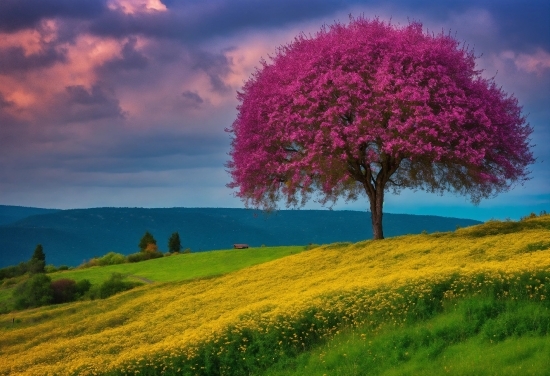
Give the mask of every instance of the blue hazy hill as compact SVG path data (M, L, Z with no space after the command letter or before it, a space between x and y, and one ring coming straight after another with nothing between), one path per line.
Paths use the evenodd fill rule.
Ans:
M371 238L370 213L355 211L307 210L282 210L267 214L257 210L222 208L167 208L155 209L133 208L93 208L87 209L58 210L30 216L0 226L0 235L3 245L0 250L0 267L17 264L30 258L36 245L42 244L49 264L75 266L90 258L112 251L127 254L137 252L139 241L146 230L153 234L161 251L167 251L168 238L174 231L179 233L183 247L196 251L232 248L233 243L246 243L251 246L304 245L310 243L320 244L341 241L355 242ZM424 230L429 232L454 230L458 226L464 227L481 223L473 220L431 216L424 216L386 213L383 218L385 237L418 233ZM0 207L0 217L4 207Z
M45 209L29 207L0 205L0 225L8 224L25 218L31 216L35 215L51 213L59 211L59 209Z

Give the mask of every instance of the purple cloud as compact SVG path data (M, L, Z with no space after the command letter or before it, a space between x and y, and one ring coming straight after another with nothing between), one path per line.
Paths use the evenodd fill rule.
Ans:
M124 113L120 106L119 102L111 89L103 87L96 83L90 90L81 85L67 86L65 92L58 96L58 105L51 114L57 119L63 122L67 122L72 123L76 122L91 121L108 118L124 118Z
M224 166L230 141L224 130L236 117L236 92L264 58L299 32L315 33L323 23L346 22L349 13L406 23L408 18L421 21L431 31L450 30L482 56L479 60L489 77L497 73L496 82L517 96L535 130L533 137L540 163L534 167L533 187L548 187L550 154L545 146L550 140L550 114L547 110L550 82L548 17L550 5L547 1L478 1L436 2L425 0L330 0L280 1L228 0L161 0L167 9L153 10L140 6L130 12L114 0L0 0L0 195L6 203L25 205L44 202L43 206L75 206L79 200L70 194L88 187L87 205L104 205L107 196L114 197L109 204L120 202L132 205L133 192L148 180L165 189L141 191L134 205L164 203L187 205L186 196L203 205L239 205L224 186L228 179ZM126 191L124 182L131 176L133 190ZM412 192L399 197L415 203ZM346 208L365 207L362 202ZM528 197L531 191L522 191L521 197ZM445 197L442 202L458 203Z

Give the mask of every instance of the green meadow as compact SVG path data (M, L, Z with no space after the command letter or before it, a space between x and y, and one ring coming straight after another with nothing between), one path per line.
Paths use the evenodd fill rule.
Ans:
M181 254L141 262L68 270L50 274L53 280L64 278L73 279L77 281L87 279L93 284L101 283L109 278L112 273L120 273L138 281L142 278L154 282L170 282L218 276L251 266L273 260L303 251L304 246L280 246L278 247L260 247L244 249L226 250Z

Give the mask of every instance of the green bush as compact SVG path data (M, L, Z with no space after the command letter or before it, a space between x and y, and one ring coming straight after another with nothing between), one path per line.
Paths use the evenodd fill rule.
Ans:
M131 254L126 257L126 258L129 263L132 263L144 261L146 260L146 257L145 252L136 252L138 253Z
M43 273L35 275L15 288L14 292L15 304L15 309L21 309L37 307L49 304L53 302L53 290L51 284L51 278Z
M125 276L119 273L113 273L110 278L101 284L98 290L98 297L104 299L123 291L129 290L141 284L137 282L133 282L125 281Z
M127 256L126 259L129 263L134 263L162 257L164 256L162 252L156 251L145 251L141 252L138 252Z
M20 276L26 273L27 271L27 263L22 262L16 266L10 266L0 269L0 280L12 278Z
M1 285L4 288L8 288L17 285L23 279L25 279L25 276L21 276L17 277L14 277L5 279Z
M121 264L126 262L126 258L123 254L112 252L110 252L98 259L98 264L101 266L112 265Z
M57 269L54 265L50 264L45 266L45 272L48 273L53 273L57 271L58 271L58 267Z
M78 299L84 296L90 290L92 285L90 281L86 279L85 279L78 281L76 284L76 299Z

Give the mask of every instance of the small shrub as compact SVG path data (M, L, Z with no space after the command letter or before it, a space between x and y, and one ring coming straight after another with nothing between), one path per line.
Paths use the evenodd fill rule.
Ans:
M162 257L164 256L162 252L156 251L144 251L142 252L138 252L127 256L126 259L129 263L134 263Z
M534 218L537 218L537 214L533 212L532 212L528 215L520 218L520 221L523 221Z
M84 280L78 281L76 284L76 297L77 299L83 297L91 288L91 283L89 280L85 279Z
M98 291L100 298L104 299L121 292L129 290L139 285L141 283L124 281L125 278L126 277L119 273L113 273L110 278L101 284Z
M69 270L70 268L69 266L65 265L60 265L58 268L59 271Z
M192 252L190 248L187 248L185 249L180 253L185 254L190 254Z
M5 279L1 286L4 288L7 288L15 285L20 282L21 277L15 277L11 278Z
M136 252L138 253L131 254L126 257L127 261L127 262L131 263L140 262L146 260L146 256L144 252Z
M45 273L52 273L58 271L58 270L54 265L50 264L48 265L46 265L44 269L45 271Z
M16 276L24 274L24 271L23 273L19 273L19 267L17 266L7 266L9 267L1 268L0 271L0 280L16 277Z
M63 278L65 279L60 279L52 282L51 287L53 291L53 299L52 303L59 304L69 302L76 300L76 295L77 289L75 280Z
M84 267L91 267L98 266L100 265L99 260L99 258L95 257L86 262Z
M123 254L112 252L110 252L98 259L98 261L99 265L103 266L121 264L126 262L126 258Z
M41 273L35 275L17 287L14 292L15 304L16 309L21 309L37 307L50 304L53 300L53 292L51 284L51 278L45 274Z

